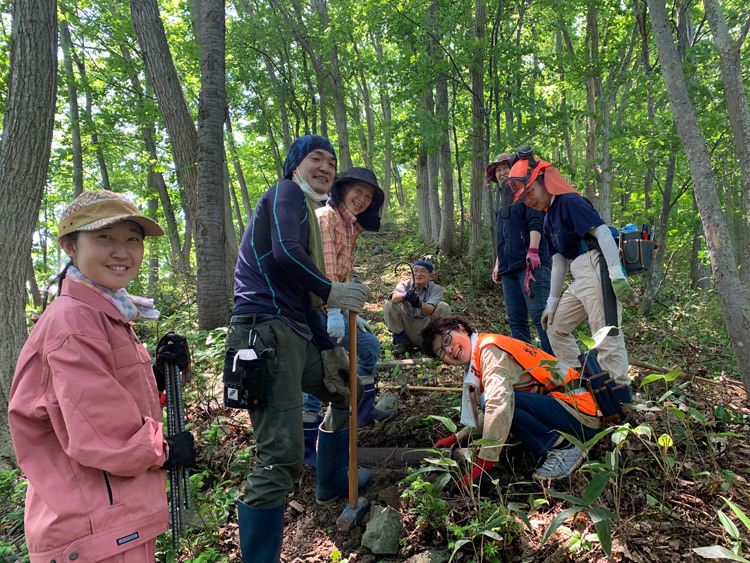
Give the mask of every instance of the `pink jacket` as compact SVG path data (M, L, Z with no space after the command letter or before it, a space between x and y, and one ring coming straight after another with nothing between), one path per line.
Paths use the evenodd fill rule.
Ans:
M9 402L9 423L18 462L28 481L25 515L25 531L31 562L90 562L113 556L153 539L168 528L166 471L159 469L166 459L161 409L149 356L132 329L114 306L86 286L65 279L62 294L49 306L31 333L18 359Z

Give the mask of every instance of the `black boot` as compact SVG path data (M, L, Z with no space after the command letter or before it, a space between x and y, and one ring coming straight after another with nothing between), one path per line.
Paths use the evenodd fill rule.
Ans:
M238 499L238 520L242 563L279 563L283 536L284 516L284 504L269 508L260 508L251 506Z

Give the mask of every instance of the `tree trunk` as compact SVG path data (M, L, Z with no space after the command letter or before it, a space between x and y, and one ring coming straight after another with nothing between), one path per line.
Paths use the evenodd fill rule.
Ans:
M156 126L150 119L142 117L139 127L150 162L148 174L148 183L158 193L167 226L167 232L170 243L172 262L176 271L183 275L190 273L189 245L185 253L180 245L179 229L172 206L172 202L162 173L156 169L159 158L155 141L156 133ZM130 83L136 95L136 103L142 116L148 115L145 109L143 100L146 95L142 86L137 71L131 65L128 69ZM131 55L126 46L121 45L121 54L126 61L131 62Z
M178 180L185 191L190 212L193 218L197 212L197 172L198 148L196 127L187 105L169 49L163 24L160 17L157 0L131 0L130 5L133 22L150 82L156 95L158 106L168 132L175 162Z
M454 250L454 240L455 228L454 217L453 170L450 146L450 117L447 78L444 72L439 72L435 81L435 114L437 121L444 127L440 135L441 141L438 147L438 164L440 172L440 180L441 184L440 191L441 196L440 217L440 228L437 238L437 244L441 253L448 255L452 254ZM433 58L436 68L440 69L442 58L441 52L436 45L433 51ZM440 30L436 19L434 39L437 44L440 40Z
M47 176L56 106L58 29L56 2L47 0L16 0L12 6L12 25L7 93L0 151L0 218L0 231L4 233L6 243L0 246L0 263L4 264L0 272L0 317L4 319L5 326L0 343L0 410L6 414L13 374L18 356L27 336L25 316L26 290L25 286L33 233L37 222ZM0 469L9 469L16 464L6 416L0 418Z
M669 226L669 216L672 206L671 201L676 159L673 155L669 160L666 171L666 175L662 197L661 213L656 228L655 240L658 245L654 254L646 288L641 298L639 309L640 315L648 315L650 311L661 284L666 252L665 242Z
M723 12L717 0L704 0L705 11L719 56L725 97L742 179L742 192L746 194L744 211L745 219L744 239L740 246L744 249L740 274L744 288L750 287L750 234L750 197L747 197L750 192L750 110L747 97L743 83L741 55L741 48L750 26L750 19L744 16L745 21L739 39L735 40L730 33Z
M69 100L69 116L71 135L71 145L73 156L73 196L76 197L83 192L83 155L80 128L80 120L77 87L71 54L72 48L72 42L67 21L59 21L60 39L60 44L63 54L63 60Z
M383 219L387 214L390 198L390 192L392 172L392 149L391 120L392 115L386 75L382 62L383 58L383 52L379 37L375 35L373 42L378 58L379 76L380 82L379 87L380 102L382 114L382 125L384 148L384 160L383 167L384 171L382 188L385 196L382 213Z
M427 168L427 155L423 153L418 156L415 168L416 178L416 196L417 202L418 232L423 241L429 242L431 238L432 228L431 224L432 220L429 204L429 184Z
M485 170L487 159L487 146L484 135L484 126L486 117L484 103L484 86L483 82L484 68L484 60L485 4L484 0L475 0L475 36L477 41L471 73L472 103L472 137L471 144L473 157L470 180L470 216L469 220L470 228L469 252L472 256L481 246L483 237L482 226L482 204L485 182Z
M333 100L334 118L336 125L338 140L338 170L348 171L352 166L352 162L349 147L346 100L343 89L343 82L339 72L338 50L334 42L328 52L328 69L323 64L323 60L314 50L308 38L308 34L300 18L301 8L295 3L296 20L292 18L288 11L276 0L270 0L276 9L281 13L289 28L299 43L308 54L315 70L318 75L324 77ZM321 0L315 0L310 3L314 11L318 14L322 28L328 33L334 33L329 27L330 23L325 2Z
M42 296L36 279L32 257L30 254L28 262L28 267L27 282L29 286L29 291L34 308L40 308L42 304Z
M253 206L250 201L249 194L241 163L239 159L233 133L231 122L231 115L227 111L226 122L226 127L229 150L235 174L240 187L241 194L245 217L250 218L253 212Z
M748 306L748 289L742 288L728 230L724 221L713 175L709 156L688 92L684 76L667 18L664 0L648 0L651 21L662 67L663 76L672 111L690 169L694 192L702 221L708 250L717 291L736 360L742 375L745 389L750 397L750 310Z
M227 279L227 236L236 239L234 232L226 232L225 211L228 194L225 188L223 131L226 113L225 66L225 16L223 0L201 0L201 85L198 136L198 211L196 218L197 295L199 326L200 330L209 330L228 324L231 313L230 307L232 291Z

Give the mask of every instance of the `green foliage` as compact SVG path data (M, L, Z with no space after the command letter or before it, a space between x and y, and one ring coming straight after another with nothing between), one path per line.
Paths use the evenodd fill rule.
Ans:
M24 505L28 482L21 477L19 469L0 471L0 529L4 531L3 538L0 542L0 561L28 561L28 552L23 536Z

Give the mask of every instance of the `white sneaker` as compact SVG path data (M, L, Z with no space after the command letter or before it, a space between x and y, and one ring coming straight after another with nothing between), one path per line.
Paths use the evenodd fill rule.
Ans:
M533 477L540 480L555 479L569 475L580 465L584 458L584 452L577 446L574 445L565 449L552 449L548 452L544 462L541 467L534 472Z

